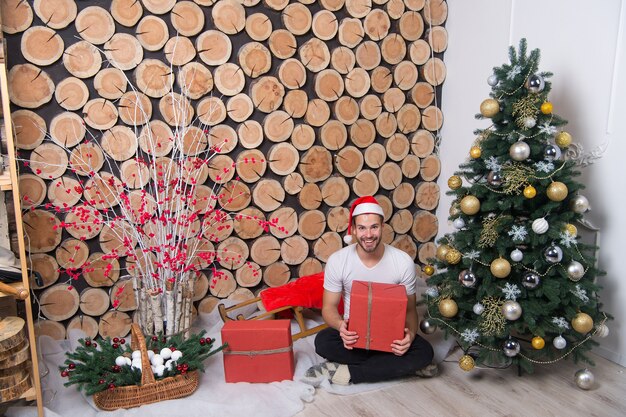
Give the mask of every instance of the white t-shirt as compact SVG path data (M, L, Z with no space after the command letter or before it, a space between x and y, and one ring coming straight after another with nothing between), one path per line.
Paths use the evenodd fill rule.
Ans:
M335 293L342 292L344 304L344 319L349 319L350 303L350 294L353 280L372 282L377 282L393 284L404 284L408 296L416 293L416 266L408 254L394 247L385 244L383 257L374 267L369 268L364 265L357 254L357 244L352 244L332 254L327 261L324 273L324 289Z

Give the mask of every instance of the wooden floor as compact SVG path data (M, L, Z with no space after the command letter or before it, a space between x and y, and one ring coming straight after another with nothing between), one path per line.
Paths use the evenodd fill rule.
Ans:
M431 379L411 379L382 390L347 396L331 394L320 388L316 390L314 402L305 404L305 409L296 417L317 417L321 416L344 417L416 416L459 417L503 417L523 416L544 417L550 416L561 417L591 416L606 417L626 417L626 369L614 363L591 354L596 366L589 368L595 376L596 383L594 389L585 391L575 386L574 373L585 366L566 360L543 367L535 367L535 374L518 377L516 369L495 370L491 369L475 369L467 373L460 369L456 361L458 353L450 356L441 366L441 375Z

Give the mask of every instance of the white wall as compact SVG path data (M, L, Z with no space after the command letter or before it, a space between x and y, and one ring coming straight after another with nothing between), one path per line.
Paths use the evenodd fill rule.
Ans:
M520 38L527 38L529 51L538 47L541 51L540 70L553 72L550 100L554 105L554 112L568 120L567 130L588 152L605 145L607 150L599 161L585 169L581 180L588 187L583 193L590 199L592 209L585 217L602 230L599 239L599 266L608 273L598 281L605 287L601 295L605 310L616 318L608 323L611 333L606 339L597 339L600 343L597 353L626 367L626 327L623 323L626 315L626 289L626 263L621 264L626 228L626 54L622 49L626 46L626 0L606 0L597 3L581 0L448 0L449 16L446 25L449 35L449 45L444 57L448 71L443 90L442 105L445 119L440 150L442 162L442 172L439 182L443 190L447 190L447 180L464 160L474 139L473 129L487 126L487 122L473 119L482 100L488 97L490 88L485 81L494 67L508 62L508 46L518 44ZM447 219L451 198L443 195L437 214L440 219ZM452 225L440 220L440 235L453 230Z

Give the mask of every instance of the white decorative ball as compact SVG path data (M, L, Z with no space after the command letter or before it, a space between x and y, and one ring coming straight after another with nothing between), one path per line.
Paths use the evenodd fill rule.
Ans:
M165 372L165 366L162 364L154 367L154 374L160 377L163 376L164 370Z
M517 248L510 253L510 257L512 261L517 262L518 262L522 261L523 257L523 252Z
M553 344L555 348L559 349L563 349L566 347L567 343L566 339L561 336L558 336L553 339Z
M575 282L580 280L584 275L585 273L585 269L583 265L579 262L577 261L571 261L567 267L567 272L570 279Z
M142 368L142 364L141 359L133 359L131 363L131 366L132 368L141 370Z
M132 359L142 358L141 357L141 351L137 350L133 351L131 355Z
M584 196L580 195L576 195L570 202L570 207L573 212L581 214L584 213L589 210L589 203L588 199Z
M523 120L524 127L528 129L533 128L536 124L536 119L532 117L525 117Z
M478 303L475 303L473 307L473 312L477 315L481 315L484 311L484 307L482 304Z
M171 360L166 361L164 365L166 369L171 370L173 370L175 365L174 366L174 361L170 359Z
M173 361L177 361L181 359L183 355L184 354L180 351L178 350L171 352L171 358Z
M170 348L166 347L162 349L161 348L160 355L164 360L170 359L171 357L172 352Z
M116 356L115 363L116 365L121 366L127 365L127 363L126 358L122 356L118 356L117 358Z
M520 318L522 314L522 309L519 303L515 301L511 300L506 300L501 308L503 316L508 320L516 320Z
M459 230L465 227L465 222L460 216L453 221L453 226L457 229Z
M126 365L131 366L132 362L130 358L126 357L125 358Z
M595 382L595 378L593 373L587 369L581 369L575 373L575 377L576 383L578 387L584 390L588 390L593 388Z
M603 338L607 337L609 334L609 329L606 325L602 324L603 325L598 326L595 335L597 336Z
M152 365L156 366L161 365L163 365L164 361L163 356L162 358L159 354L155 354L152 358L151 361Z
M549 225L547 221L543 218L538 218L533 221L532 226L532 230L537 234L543 234L547 232L549 227Z
M517 141L511 145L509 150L509 154L512 159L516 161L525 161L529 157L531 152L530 147L526 142L522 141Z
M155 354L152 350L148 350L147 353L148 353L148 357L151 361L152 359L153 358Z
M497 85L499 81L496 75L494 74L495 75L490 75L487 80L488 85L493 87Z

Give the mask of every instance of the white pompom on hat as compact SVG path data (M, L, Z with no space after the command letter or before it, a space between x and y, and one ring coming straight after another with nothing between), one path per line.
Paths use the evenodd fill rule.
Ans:
M374 197L370 196L364 196L356 199L352 204L350 208L348 223L348 228L346 234L343 239L345 243L349 245L353 243L353 238L351 234L351 228L353 217L363 214L377 214L384 217L384 213L382 208Z

